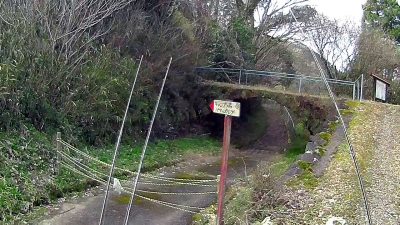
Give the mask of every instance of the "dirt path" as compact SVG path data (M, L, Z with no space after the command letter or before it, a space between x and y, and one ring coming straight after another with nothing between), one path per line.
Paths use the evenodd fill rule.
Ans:
M257 144L247 151L232 149L229 158L228 185L236 179L245 176L261 162L270 161L283 152L288 140L285 124L281 115L276 107L268 109L270 125L265 135ZM103 190L100 188L94 192L94 196L79 199L61 204L51 209L46 217L39 222L40 225L97 225L103 200ZM170 208L154 203L143 200L141 201L136 201L131 214L130 224L145 225L182 225L191 224L193 214L186 212ZM206 156L198 155L193 156L182 162L174 166L161 169L157 172L163 176L173 177L178 174L194 174L201 173L215 176L219 174L220 162L220 156ZM112 193L107 210L105 224L122 224L125 216L128 196L122 196ZM200 207L207 207L216 202L216 194L212 195L176 196L152 196L160 200L185 205ZM179 186L177 187L161 187L156 188L142 187L142 189L154 191L171 192L191 192L214 191L207 187L187 187Z
M369 198L373 224L400 224L400 107L394 106L386 106L381 115L382 119L379 130L374 138L375 143L373 155L372 164L369 168L371 183L367 189Z

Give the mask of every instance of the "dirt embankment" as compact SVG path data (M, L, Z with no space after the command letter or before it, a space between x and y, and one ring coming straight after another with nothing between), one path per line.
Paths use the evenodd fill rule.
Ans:
M400 166L399 162L400 148L400 107L391 105L369 102L361 104L351 102L351 110L344 112L353 114L353 118L350 122L349 127L350 138L357 155L357 159L361 169L361 175L364 182L372 220L372 224L400 224ZM280 198L285 203L279 210L271 212L272 222L279 224L324 224L329 220L343 220L350 224L366 224L366 213L354 165L346 142L342 141L325 172L320 178L308 176L299 176L297 180L288 182L280 192Z

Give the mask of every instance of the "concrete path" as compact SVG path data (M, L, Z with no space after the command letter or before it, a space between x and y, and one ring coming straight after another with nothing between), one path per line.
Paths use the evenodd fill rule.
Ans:
M232 150L229 159L228 184L232 182L234 178L242 177L249 173L261 162L270 161L283 152L284 147L274 146L264 146L272 141L279 144L283 143L282 140L287 142L288 134L282 130L286 130L284 121L280 113L270 111L270 117L271 125L265 133L271 133L262 137L269 140L262 140L249 151ZM94 196L66 202L52 208L46 217L39 222L40 225L98 225L104 194L103 188L99 188L93 191ZM130 225L182 225L191 224L193 214L171 208L144 200L139 199L135 201L130 218ZM220 162L220 156L205 156L197 155L187 159L183 162L171 167L163 168L158 171L163 176L173 177L179 173L192 174L201 173L215 176L219 174ZM108 225L119 224L123 224L127 205L129 201L129 196L112 193L108 206L104 224ZM216 202L216 194L212 195L170 196L163 196L155 195L151 197L161 201L171 202L182 205L187 205L199 207L207 207ZM180 186L158 187L154 188L141 186L141 189L164 192L193 192L216 191L207 187L196 187ZM277 143L277 139L281 139Z

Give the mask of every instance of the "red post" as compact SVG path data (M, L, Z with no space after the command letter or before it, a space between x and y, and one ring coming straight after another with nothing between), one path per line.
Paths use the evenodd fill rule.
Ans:
M231 130L232 118L231 116L225 116L224 122L224 126L223 147L222 160L221 167L221 171L219 187L218 192L218 202L217 217L218 223L219 225L223 225L224 223L223 213L224 209L224 199L225 189L227 174L228 166L228 162L230 143Z

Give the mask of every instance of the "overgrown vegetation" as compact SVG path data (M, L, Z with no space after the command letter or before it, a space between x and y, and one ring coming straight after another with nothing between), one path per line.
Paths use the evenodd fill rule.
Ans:
M55 151L54 147L49 139L43 134L38 132L33 128L27 128L22 139L18 133L10 134L1 133L0 150L0 159L3 164L0 174L0 219L6 222L14 221L19 219L21 213L28 213L33 207L52 202L58 198L67 196L71 193L85 190L98 184L97 182L90 180L56 164ZM199 153L206 154L215 154L220 148L220 143L216 140L205 137L195 137L174 140L160 141L149 145L148 153L144 165L144 170L149 171L168 165L176 163L183 159L186 155ZM118 166L134 171L136 170L141 151L141 143L134 146L126 145L122 146ZM89 154L105 162L110 162L113 151L113 146L101 148L90 148L85 151ZM103 167L92 165L94 169L107 173L108 169ZM119 174L119 176L126 178L126 174Z
M228 192L226 198L225 224L240 224L253 223L257 221L262 221L270 208L280 207L281 202L274 194L273 190L280 181L281 178L290 167L297 159L299 155L304 153L309 136L309 132L303 123L299 123L296 127L296 135L295 139L291 141L291 145L285 154L277 157L268 163L261 163L254 172L250 176L243 180L237 180L237 182ZM209 207L204 213L195 215L193 219L195 225L211 224L215 218L212 216L216 213L214 207Z

